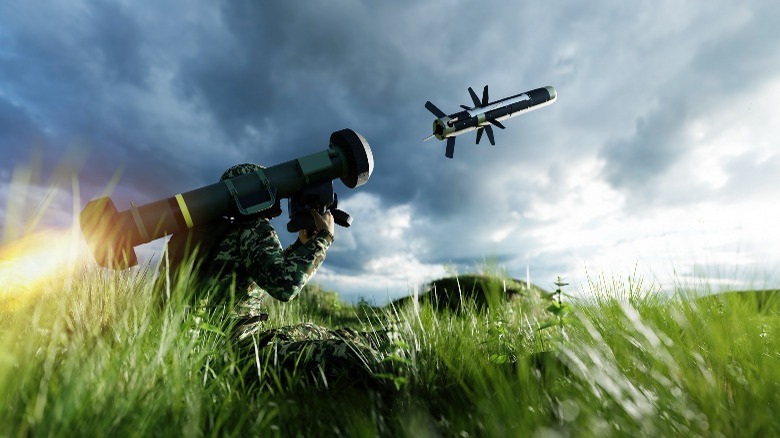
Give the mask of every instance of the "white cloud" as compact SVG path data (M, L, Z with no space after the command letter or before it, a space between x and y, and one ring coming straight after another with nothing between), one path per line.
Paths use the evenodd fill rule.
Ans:
M391 292L394 296L408 292L407 285L417 285L430 280L432 276L442 275L443 269L440 265L423 263L418 259L417 254L422 251L426 243L419 236L419 231L413 227L413 209L408 205L400 205L386 208L377 196L363 191L344 200L339 206L353 216L353 225L347 229L339 228L336 232L336 239L329 251L325 264L314 280L327 286L340 285L340 289L349 294L359 293L361 287L372 284L381 291L385 287L400 287Z

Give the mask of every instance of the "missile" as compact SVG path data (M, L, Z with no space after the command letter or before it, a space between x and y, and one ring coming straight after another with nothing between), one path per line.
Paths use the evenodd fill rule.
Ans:
M328 149L213 184L140 206L131 203L129 209L119 213L114 203L108 196L90 201L80 213L80 227L90 250L100 266L116 269L123 269L138 264L134 247L177 232L212 222L224 216L237 217L257 214L274 207L278 199L291 197L307 187L339 178L349 189L361 186L367 182L373 170L373 156L369 145L361 135L349 129L332 132Z
M504 130L505 128L501 121L514 117L551 104L557 99L557 93L554 87L550 86L539 88L489 103L488 86L486 85L483 90L481 101L472 88L468 88L474 107L461 105L462 111L447 115L431 102L427 101L424 107L437 117L433 123L433 133L423 141L426 141L434 137L440 140L447 140L445 156L452 159L454 154L455 137L470 131L477 130L476 144L479 144L483 131L485 131L492 146L495 142L492 125Z

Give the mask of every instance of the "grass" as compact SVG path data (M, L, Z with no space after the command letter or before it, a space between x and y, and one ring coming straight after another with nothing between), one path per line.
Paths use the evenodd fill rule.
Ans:
M429 301L379 308L345 305L332 293L309 286L294 303L268 303L269 328L309 321L335 328L346 325L363 330L391 326L398 332L399 354L391 360L393 368L380 388L366 388L314 385L266 367L261 368L241 362L225 334L231 321L225 310L196 311L189 305L193 291L185 276L169 287L171 298L162 306L149 269L114 272L86 268L39 286L44 290L33 305L0 313L0 436L360 436L692 436L775 436L780 434L780 420L774 409L780 404L779 329L777 293L727 294L703 297L665 295L632 279L624 283L599 280L588 285L593 298L585 303L566 300L566 316L553 305L560 296L539 300L515 300L485 307L469 304L457 311L439 310Z

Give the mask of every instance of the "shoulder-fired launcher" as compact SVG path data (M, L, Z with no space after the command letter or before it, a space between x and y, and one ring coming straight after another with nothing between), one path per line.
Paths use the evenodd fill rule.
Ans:
M263 169L140 206L131 205L129 209L119 212L110 197L104 197L90 201L80 214L80 224L87 243L99 265L116 269L123 269L138 264L134 247L182 230L209 223L224 216L253 215L273 207L278 199L291 197L307 186L339 178L349 188L355 188L367 182L373 170L373 155L368 143L361 135L349 129L332 132L328 149Z

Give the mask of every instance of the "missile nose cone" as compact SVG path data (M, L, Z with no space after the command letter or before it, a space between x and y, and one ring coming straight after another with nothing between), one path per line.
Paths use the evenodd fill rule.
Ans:
M549 100L552 101L556 100L557 98L557 92L555 88L551 86L546 86L548 87L545 87L548 92L550 97Z

